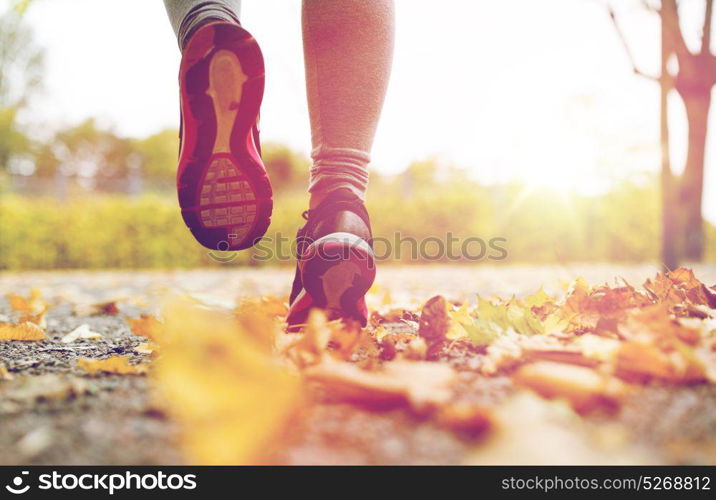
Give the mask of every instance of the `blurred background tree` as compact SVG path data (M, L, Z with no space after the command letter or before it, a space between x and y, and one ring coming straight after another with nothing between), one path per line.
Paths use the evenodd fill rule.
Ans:
M640 69L619 27L614 10L610 8L610 13L636 74L652 79L660 85L662 180L662 257L665 267L674 269L681 258L692 261L703 260L705 249L705 233L702 212L705 161L712 88L716 85L716 55L711 52L713 0L704 0L704 14L699 45L692 50L687 46L680 21L679 4L676 0L662 0L658 3L645 2L646 8L658 14L661 22L661 62L659 75L649 75ZM680 176L674 175L670 162L668 96L674 89L684 105L688 124L688 148L684 171Z
M21 125L21 114L31 100L41 88L44 65L44 50L35 43L33 33L23 22L23 15L31 2L26 0L21 2L14 2L10 9L0 15L0 170L6 170L10 168L13 161L31 153L33 144Z
M659 259L659 233L662 239L661 260L672 268L680 258L716 258L716 229L701 218L706 128L713 74L714 55L709 52L713 0L702 0L705 13L698 50L684 46L676 0L653 1L646 6L658 12L662 23L662 75L647 75L661 86L661 150L669 152L668 95L677 95L684 102L689 124L688 158L683 176L673 174L668 154L662 154L661 188L654 173L635 174L638 166L625 162L627 171L621 178L600 170L604 186L584 192L547 178L544 184L497 175L488 180L475 173L500 170L500 163L455 165L445 156L418 157L401 171L396 164L372 171L368 200L376 235L385 238L446 239L448 233L459 238L503 238L508 255L504 262L559 263L582 261L641 262ZM168 127L145 136L130 137L117 132L112 123L90 117L78 123L55 122L41 127L31 121L43 78L43 51L36 43L23 14L30 2L24 0L0 15L0 174L7 182L0 197L0 269L216 266L186 230L176 205L175 178L179 141L177 129ZM306 189L311 162L306 154L278 142L263 143L263 157L277 196L268 238L291 242L306 205ZM551 150L529 162L537 173L550 170ZM260 265L251 252L242 252L231 265ZM489 132L465 142L467 148L478 148L491 138ZM395 262L414 262L405 248L402 255L390 255ZM606 155L600 169L624 158ZM268 260L268 264L293 265L290 260ZM643 74L624 42L636 73ZM652 139L647 139L646 150L656 152Z

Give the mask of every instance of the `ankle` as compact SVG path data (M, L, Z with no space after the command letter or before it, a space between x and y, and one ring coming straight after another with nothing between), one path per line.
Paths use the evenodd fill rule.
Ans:
M316 208L331 195L341 198L356 198L362 202L365 202L365 193L352 186L341 186L336 188L327 190L313 191L310 192L309 205L310 210Z
M183 51L189 41L200 29L213 24L233 24L238 26L242 26L238 19L217 15L212 15L207 17L187 17L181 25L179 36L181 50Z

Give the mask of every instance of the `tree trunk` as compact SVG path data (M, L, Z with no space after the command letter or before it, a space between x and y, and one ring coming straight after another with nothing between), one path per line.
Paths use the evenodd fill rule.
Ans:
M661 77L659 82L660 86L660 128L661 186L662 216L661 251L662 266L667 270L672 270L678 268L678 244L679 236L678 225L679 221L677 192L670 164L670 151L668 109L668 97L671 87L667 79L668 71L668 60L671 53L671 48L669 44L669 39L666 35L665 19L666 13L663 8L660 12L661 20Z
M704 253L704 232L702 214L703 187L705 154L709 111L711 99L711 88L688 92L680 92L685 106L688 123L688 150L686 164L680 187L679 199L683 214L682 227L683 255L685 259L692 261L702 261Z

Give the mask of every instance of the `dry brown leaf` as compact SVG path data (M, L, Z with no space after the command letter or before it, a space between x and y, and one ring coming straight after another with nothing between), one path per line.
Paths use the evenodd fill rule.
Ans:
M427 344L426 359L437 359L442 348L447 339L446 337L451 328L451 321L448 303L443 296L435 296L428 300L422 309L419 324L419 328L418 333L420 337L424 338Z
M303 372L306 379L323 384L329 395L334 398L378 407L399 404L407 404L420 413L446 403L451 395L451 385L455 379L455 373L450 366L437 363L409 361L393 361L385 364L381 370L370 371L364 370L351 363L336 361L327 357L319 364L309 367Z
M541 361L521 366L513 376L513 381L517 384L531 389L547 399L563 398L569 401L573 408L579 412L586 412L600 406L615 407L626 392L626 386L619 380L586 367L547 361Z
M36 324L28 322L22 323L0 323L0 341L4 340L13 341L11 340L24 341L36 341L45 339L46 337L44 330Z
M668 308L664 303L644 308L629 315L622 329L623 334L627 339L654 343L658 346L668 348L675 340L679 340L693 346L700 340L700 333L699 329L683 325L672 318Z
M77 360L77 366L90 375L97 375L103 373L127 375L138 375L147 373L147 364L130 364L131 357L125 356L112 356L105 359L99 359L81 358Z
M706 381L708 377L705 365L690 348L682 344L673 343L671 351L665 351L651 343L630 341L623 343L617 355L616 370L618 375L627 379L640 378L658 378L677 383L690 383Z
M117 301L107 301L107 302L84 304L83 303L75 304L73 313L77 316L113 315L117 315L119 313L119 309L117 305Z

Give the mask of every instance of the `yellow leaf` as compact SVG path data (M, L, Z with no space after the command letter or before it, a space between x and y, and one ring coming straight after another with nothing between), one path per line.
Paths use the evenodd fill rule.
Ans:
M276 446L283 430L287 425L302 397L298 378L271 355L271 348L254 333L247 333L242 326L245 321L236 321L233 311L203 307L184 299L167 304L162 315L165 319L165 336L160 342L162 354L155 362L152 381L169 416L180 425L180 442L190 462L201 464L247 464L261 462L266 453Z
M545 334L555 334L565 332L569 326L571 320L573 316L565 317L557 313L552 313L546 317L542 324L543 330Z
M527 296L524 300L525 304L529 307L541 307L548 303L553 301L552 297L550 297L544 290L542 286L538 291L531 295Z
M475 319L470 315L468 303L464 302L458 309L449 312L450 317L452 320L450 324L450 328L446 335L446 339L453 340L462 338L466 338L468 335L465 325L472 325Z
M45 333L42 328L31 322L24 322L19 324L11 323L0 323L0 340L36 341L45 339L46 337Z
M49 306L41 299L41 292L37 289L32 289L28 297L26 298L16 294L9 294L6 296L11 308L15 311L23 313L25 315L36 315L40 314L46 310Z
M127 356L112 356L105 359L99 359L81 358L77 360L77 365L88 374L95 375L102 373L119 374L144 374L147 370L146 364L133 365L129 363L131 358Z

